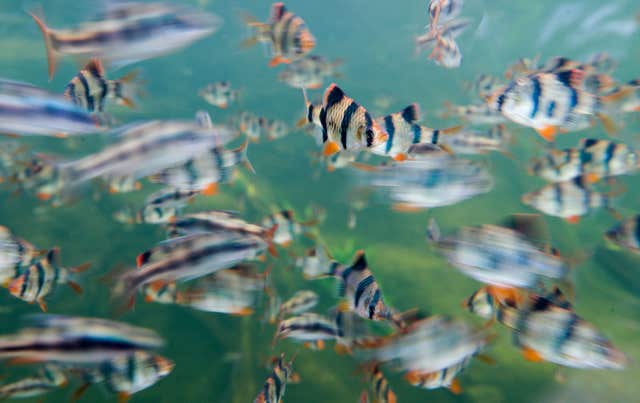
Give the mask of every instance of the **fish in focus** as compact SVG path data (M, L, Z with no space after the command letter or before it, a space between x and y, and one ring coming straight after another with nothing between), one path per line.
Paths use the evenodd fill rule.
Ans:
M253 17L246 15L244 17L245 23L255 31L254 35L244 41L243 46L251 46L258 42L266 43L270 45L272 58L268 66L273 67L283 63L288 64L303 57L311 51L315 47L316 41L303 19L289 11L282 2L272 3L271 12L271 17L269 21L265 23L258 22Z
M230 82L226 81L221 81L209 84L205 87L198 91L198 95L202 97L207 102L222 109L226 109L229 105L237 100L238 96L238 91L232 89Z
M93 59L67 84L64 94L65 98L69 99L73 104L89 112L96 112L101 113L105 111L106 102L112 100L121 105L133 108L135 107L135 98L140 92L139 85L136 81L138 72L134 71L116 80L106 80L104 68L98 59Z
M97 58L110 64L121 66L171 53L217 31L222 24L222 20L215 15L186 7L156 2L148 3L128 2L108 2L93 20L85 22L75 29L54 29L47 26L42 16L30 13L43 34L49 67L49 79L54 77L58 56L65 55L86 58Z
M312 55L296 60L289 65L278 75L278 79L293 88L306 89L320 89L324 84L325 79L329 77L340 77L336 69L344 62L337 60L331 62L321 56Z

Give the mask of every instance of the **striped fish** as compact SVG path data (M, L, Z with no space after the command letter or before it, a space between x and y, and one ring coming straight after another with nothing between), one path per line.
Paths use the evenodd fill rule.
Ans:
M314 308L319 303L319 298L317 294L310 290L299 290L291 298L281 304L279 310L279 316L282 317L289 315L298 315L306 312Z
M614 244L629 250L640 255L640 215L636 215L620 222L605 233L605 238Z
M383 127L388 135L387 141L371 148L371 152L378 155L390 156L397 161L402 161L406 159L412 145L417 144L430 144L442 146L440 139L440 135L449 135L461 130L460 126L440 130L438 129L433 129L417 124L420 119L420 112L418 104L413 104L406 107L401 111L387 115L376 120L381 127Z
M279 80L294 88L318 89L322 88L323 84L325 78L339 75L336 71L337 67L342 64L342 60L336 60L332 62L328 61L323 56L312 55L296 60L284 69L278 76Z
M326 274L327 268L331 264L332 259L324 246L319 245L309 249L304 254L304 255L296 260L296 266L300 268L305 279L311 279L321 277Z
M59 95L51 94L30 84L0 79L0 132L21 135L38 135L62 137L88 134L100 131L104 129L96 118Z
M61 369L53 365L45 365L39 372L37 376L30 376L15 382L0 385L0 399L11 399L26 398L38 396L48 393L58 388L64 387L67 383L67 378Z
M581 140L577 147L561 150L551 149L544 157L532 160L529 167L529 172L552 182L560 182L570 180L584 175L586 182L594 183L605 177L610 177L632 173L640 168L640 160L637 153L630 147L623 143L619 143L607 140L589 138Z
M352 150L369 149L387 141L388 135L363 107L350 98L334 83L327 88L324 94L322 106L318 115L320 125L322 129L322 141L324 145L323 154L326 156L334 154L341 150ZM305 104L311 117L312 109L305 93Z
M432 29L436 27L440 24L445 23L456 18L460 15L464 4L464 0L429 0L428 5L428 12Z
M43 34L49 67L49 79L54 76L58 55L66 55L89 58L95 57L120 66L170 53L186 46L216 31L222 25L222 20L217 16L182 6L174 6L157 2L153 3L131 2L110 2L95 19L83 23L79 28L62 30L50 28L46 25L42 16L30 13Z
M239 117L239 129L240 133L244 134L252 142L259 142L260 138L266 135L265 131L266 129L265 118L257 116L249 112L243 112Z
M369 382L371 387L373 391L374 400L373 401L377 403L397 403L397 398L395 394L391 389L388 381L378 365L375 365L371 371Z
M19 268L30 264L30 262L42 254L32 244L15 236L7 227L0 226L0 284L4 287L8 287L10 281L19 274Z
M507 143L511 138L504 125L500 124L492 127L485 131L471 130L462 130L446 138L445 143L451 150L454 154L465 154L470 155L483 154L492 151L496 151L504 153L508 155L508 151L506 149Z
M332 340L336 338L338 334L338 330L334 321L327 317L314 313L307 312L300 315L291 317L280 321L278 327L274 340L285 338L290 338L295 340L304 342L306 347L313 347L320 349L324 349L324 340Z
M47 314L48 315L31 315L30 320L32 327L24 328L17 333L10 335L0 336L0 359L14 358L19 361L30 362L42 362L47 361L65 363L74 363L85 364L98 363L139 350L147 350L161 347L165 343L153 330L132 326L124 323L102 319L77 317Z
M253 402L256 403L281 403L285 393L287 382L299 382L299 377L292 372L292 367L295 356L288 362L285 362L284 353L279 358L274 360L274 367L272 372L265 382L262 389Z
M465 19L453 20L441 26L432 26L428 32L416 38L416 54L420 53L423 49L431 49L431 52L427 58L434 60L436 64L446 68L456 68L460 66L462 61L462 54L455 39L470 25L470 21Z
M562 218L571 223L578 223L581 217L591 213L599 208L604 207L615 215L615 211L612 206L613 193L601 193L593 190L587 181L585 177L578 177L568 181L553 183L549 184L538 190L524 194L521 199L523 204L530 206L548 215Z
M319 224L321 212L316 212L315 218L304 221L298 221L293 210L282 210L265 217L261 222L262 228L272 228L277 225L277 227L273 236L273 241L275 244L287 247L302 234L308 235L309 227Z
M69 99L72 103L89 112L104 112L107 100L113 100L121 105L133 108L135 107L134 98L141 92L136 81L138 72L134 71L119 79L115 80L109 80L105 78L105 72L103 67L99 60L93 59L70 81L65 90L64 94L65 98Z
M467 357L458 363L435 372L427 373L422 373L414 371L409 371L404 376L408 383L416 387L429 390L441 388L448 388L453 394L458 394L462 393L462 389L458 380L456 377L468 366L471 360L471 357Z
M461 106L452 104L448 102L445 102L445 109L441 114L442 119L452 117L456 119L460 119L468 122L472 124L483 125L488 124L486 125L501 124L506 122L506 118L499 112L491 108L486 104L474 104Z
M76 390L73 395L74 400L78 400L90 385L102 383L110 393L117 394L120 402L125 402L134 394L152 386L170 374L174 367L174 362L162 356L144 351L136 351L131 354L110 359L95 366L73 368L72 372L79 374L85 383Z
M76 267L68 269L61 267L59 261L59 249L55 248L47 252L45 256L35 259L27 266L20 268L17 276L11 280L8 286L9 293L17 298L30 303L37 302L42 310L46 312L47 308L44 298L53 293L59 284L66 284L73 289L76 293L81 294L82 290L80 286L72 280L74 274L81 273L89 268L90 264L86 263Z
M580 317L571 309L558 306L546 298L539 296L533 298L531 303L522 307L516 307L509 303L499 305L496 315L498 321L513 330L513 339L516 346L521 349L525 359L536 362L546 361L569 367L591 369L624 369L629 362L628 358L591 324Z
M218 107L225 110L229 105L237 100L238 92L232 89L229 81L222 81L209 84L200 90L197 94L210 104Z
M119 193L126 193L139 190L142 188L142 184L138 181L137 181L135 177L126 175L126 176L112 178L108 180L106 185L110 193L114 194Z
M250 46L258 42L268 43L271 48L272 58L269 64L270 68L276 66L282 63L289 63L301 58L310 52L315 46L316 41L302 18L288 11L282 1L272 4L270 21L266 23L257 22L252 16L244 16L245 23L256 31L253 36L244 41L243 46Z
M142 286L156 282L185 281L201 277L232 266L246 260L254 259L267 248L267 244L260 238L255 236L233 236L218 234L195 234L188 236L167 240L158 247L142 254L136 259L140 269L126 271L117 281L114 290L114 295L128 298L130 305L134 303L135 294Z

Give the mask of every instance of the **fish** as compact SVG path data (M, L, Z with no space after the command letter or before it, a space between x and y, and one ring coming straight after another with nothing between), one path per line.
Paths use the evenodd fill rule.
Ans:
M462 54L455 39L464 32L470 24L471 21L464 19L450 21L441 26L434 27L430 30L416 38L416 55L425 49L431 49L431 52L427 58L434 60L435 63L446 68L456 68L460 66L462 62Z
M110 2L93 20L82 23L77 29L55 29L48 26L43 16L30 12L31 16L42 32L47 56L49 80L54 76L58 58L63 55L85 58L97 58L110 64L121 66L171 53L215 32L222 26L222 19L212 14L182 6L176 6L158 2L148 3L128 2Z
M472 357L466 357L465 359L455 364L435 372L423 373L412 371L407 372L404 376L406 381L413 386L429 390L441 388L446 388L456 395L462 393L462 388L459 381L456 377L469 365Z
M539 241L529 237L518 228L485 224L479 227L464 227L455 237L447 238L442 237L436 221L431 219L427 231L427 236L430 242L434 243L450 264L458 269L464 274L474 279L497 287L510 288L525 288L532 289L538 286L539 282L548 279L557 280L565 278L569 273L569 267L566 261L547 245L542 246ZM540 220L539 215L523 216L534 225L533 220Z
M144 296L144 300L149 303L152 302L164 304L177 304L178 288L176 282L158 282L146 285L142 287L141 292Z
M197 94L210 104L218 107L225 110L229 105L237 100L238 96L238 91L233 90L229 81L220 81L209 84L197 92L199 93Z
M55 165L58 173L58 180L38 189L38 197L46 200L53 195L78 186L94 178L108 178L127 176L139 178L151 175L170 167L184 163L201 154L221 141L233 137L233 132L222 126L207 128L194 121L165 121L158 120L133 124L121 129L117 134L118 141L94 153L74 161L60 162Z
M63 137L91 134L106 130L97 118L61 96L53 94L27 83L12 81L0 78L0 132L18 135Z
M158 183L185 191L199 191L206 195L215 195L218 191L219 184L228 183L234 179L237 165L242 164L250 173L256 173L247 155L249 141L245 141L242 145L234 149L229 150L219 146L210 148L208 152L191 159L182 164L167 168L149 177L151 182Z
M283 137L287 135L290 131L288 125L284 122L280 120L261 119L260 123L266 136L268 140L272 141Z
M273 242L284 247L287 247L302 234L309 236L309 231L311 227L319 223L320 221L321 212L315 212L315 218L304 221L300 221L296 219L295 214L293 210L282 210L267 216L262 219L261 224L263 228L272 228L278 226L273 235Z
M446 118L452 117L454 118L463 120L476 125L489 125L502 124L506 122L506 118L499 112L491 108L486 104L475 104L460 106L453 105L449 102L445 102L445 110L441 113L441 117Z
M496 315L498 321L513 330L513 340L516 347L520 348L525 359L536 362L546 361L573 368L594 369L624 369L629 362L627 357L619 350L593 325L580 317L570 308L564 308L556 305L545 298L539 296L534 298L530 304L520 307L515 307L512 302L499 305Z
M403 161L408 158L409 149L412 145L425 143L441 146L440 135L449 135L455 133L461 129L461 126L442 129L432 129L415 123L420 120L420 112L418 104L413 104L406 107L399 112L393 113L376 119L379 125L384 128L389 137L385 143L370 148L370 151L375 154L385 156L390 156L397 161Z
M327 317L315 313L307 312L289 318L280 320L274 341L283 338L290 338L295 340L304 342L307 347L315 346L318 349L324 349L324 340L332 340L336 338L338 334L338 330L334 321Z
M289 65L278 75L278 79L293 88L318 89L322 88L325 79L329 77L338 77L341 75L337 72L337 68L344 62L341 60L330 61L321 56L315 55L310 55L293 62Z
M82 294L82 288L73 280L73 276L86 270L90 267L90 262L68 269L60 266L59 257L59 249L55 248L48 251L44 256L32 260L28 266L21 267L18 271L18 275L10 281L7 288L10 294L21 300L31 303L37 302L43 312L48 311L44 298L53 293L59 284L66 284L78 294Z
M255 34L243 42L243 47L251 46L257 42L268 43L270 46L272 57L269 63L269 67L274 67L283 63L288 64L303 57L314 49L316 42L315 38L302 18L289 11L282 2L277 2L271 5L271 17L269 21L265 23L258 22L256 19L248 15L244 16L245 23L255 30Z
M589 214L599 208L605 208L615 215L615 210L611 204L616 195L616 192L603 193L593 190L586 178L582 176L570 180L561 182L551 183L537 190L524 194L521 199L522 203L542 212L548 215L563 218L568 222L574 224L578 223L581 217Z
M456 18L461 14L464 3L464 0L428 0L428 13L430 20L430 26L434 28L441 24L452 20Z
M0 359L13 358L18 361L33 363L38 362L48 362L86 364L97 364L109 359L130 353L136 350L146 350L155 349L163 346L164 342L154 331L147 329L105 319L67 316L47 314L48 315L30 315L29 320L32 327L26 327L11 335L0 335Z
M137 81L138 72L134 71L116 80L106 80L104 68L98 59L92 59L85 67L81 69L77 75L72 78L65 88L64 97L71 101L75 105L89 112L96 112L100 113L104 112L107 101L112 100L121 105L126 106L131 108L135 108L135 98L142 92Z
M157 247L141 254L137 259L138 269L125 271L116 281L113 293L116 298L125 298L132 306L135 299L135 294L142 286L156 282L164 283L174 281L181 282L196 279L245 261L256 258L267 248L267 244L259 237L250 235L242 236L237 234L233 236L218 234L200 233L172 239L165 241Z
M299 290L291 298L281 304L279 310L279 316L282 317L289 315L297 315L302 314L314 308L319 303L319 296L314 292L310 290Z
M632 113L636 112L640 112L640 79L634 79L624 86L619 89L622 91L626 90L631 93L625 98L624 98L620 104L620 108L623 112Z
M318 116L320 125L322 129L322 139L324 146L323 153L326 157L342 150L354 150L369 149L386 142L389 136L371 116L365 108L346 95L340 87L333 83L325 91L321 108ZM306 92L304 92L306 108L311 112L310 103L306 97Z
M498 78L494 76L487 74L480 74L475 80L468 82L464 82L464 88L468 91L479 96L479 97L483 99L495 90L500 86L502 81Z
M296 267L300 268L305 279L311 279L321 277L326 274L327 268L333 259L329 254L325 246L317 245L318 246L308 249L303 256L296 259Z
M67 378L62 370L58 367L54 365L44 365L38 372L37 376L30 376L11 383L0 385L0 399L28 398L42 395L50 392L58 388L64 387L67 383Z
M0 225L0 285L7 287L11 280L19 274L19 268L28 265L35 259L43 253L30 243L14 235L9 228Z
M551 182L561 182L584 176L587 182L594 183L603 178L634 173L640 168L640 158L635 150L623 143L602 139L587 138L581 139L577 147L560 150L553 149L548 151L545 156L532 160L529 165L529 173L540 177Z
M608 115L613 107L629 93L625 89L608 95L599 95L589 91L585 86L585 71L578 68L568 70L564 69L540 72L520 77L494 92L487 99L488 106L501 113L508 119L521 125L534 128L546 141L553 142L558 131L567 132L580 130L592 126L592 118L597 117L602 121L606 131L610 133L615 131L615 126Z
M139 190L142 188L142 184L138 181L132 176L127 175L125 176L111 178L106 182L109 192L113 194L122 193L126 193Z
M295 359L295 355L287 362L285 362L285 356L283 352L280 357L273 360L274 366L272 372L266 380L261 390L253 402L256 403L281 403L286 390L286 386L288 382L295 382L299 381L299 376L292 371L293 362Z
M606 239L613 244L621 247L639 255L640 253L640 215L635 215L619 222L605 233L605 239Z
M159 355L140 350L130 354L109 359L95 366L73 368L72 372L77 373L85 383L75 390L73 396L74 400L78 400L90 385L102 383L110 393L117 394L119 402L126 402L130 396L154 385L172 372L175 365L173 361Z
M266 126L264 122L266 119L262 117L259 117L249 112L243 112L239 117L239 127L240 133L244 134L251 142L259 142L260 138L267 135L265 132Z
M490 127L488 130L481 131L472 129L467 130L463 129L456 133L447 137L444 141L447 147L455 154L471 155L484 154L491 151L497 151L508 155L507 144L512 138L503 124L499 125Z
M380 338L368 345L359 347L356 356L360 356L365 362L392 363L396 369L404 372L415 373L430 373L437 372L454 365L480 352L490 342L490 337L486 329L475 329L464 322L445 316L436 315L416 321L401 332Z
M390 387L389 383L384 374L378 365L375 365L371 370L369 382L372 390L373 390L374 401L378 403L396 403L397 399L396 395Z

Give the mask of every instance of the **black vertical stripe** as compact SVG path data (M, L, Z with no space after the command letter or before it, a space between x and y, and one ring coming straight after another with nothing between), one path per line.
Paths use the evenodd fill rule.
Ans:
M88 82L82 73L82 72L79 73L77 77L78 77L83 87L84 91L84 96L86 100L87 104L87 110L91 112L95 110L94 100L90 93L90 88Z
M289 30L291 25L294 20L295 16L293 14L289 13L285 18L282 23L282 29L279 33L281 38L277 38L279 41L281 53L285 56L289 50L289 40L290 42L289 34Z
M364 293L374 282L374 278L371 274L361 281L360 282L357 287L354 297L354 306L358 307L360 300L360 299Z
M340 136L341 142L343 149L347 150L347 136L349 127L351 124L351 120L359 107L359 106L355 101L351 100L351 102L348 106L345 111L341 122L340 131Z
M319 117L322 128L322 143L326 143L328 139L328 135L326 119L326 109L323 107L320 112Z
M377 288L369 304L369 319L373 319L375 312L376 306L380 299L380 290L378 289Z

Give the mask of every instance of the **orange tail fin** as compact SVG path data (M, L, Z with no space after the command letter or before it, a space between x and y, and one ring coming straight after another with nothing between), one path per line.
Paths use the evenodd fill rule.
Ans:
M48 63L48 68L49 82L53 79L57 63L55 52L52 46L51 35L50 29L47 26L43 20L45 18L37 16L34 12L29 12L30 15L34 20L40 29L44 38L47 57Z

